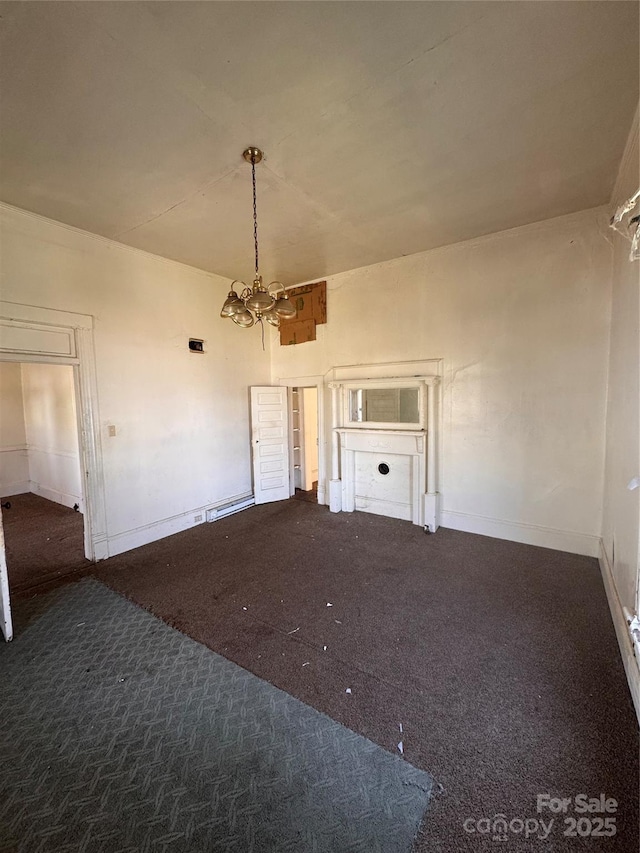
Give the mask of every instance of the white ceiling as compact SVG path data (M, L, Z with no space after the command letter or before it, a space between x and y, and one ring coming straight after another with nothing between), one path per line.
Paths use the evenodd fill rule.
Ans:
M638 97L638 4L631 2L1 2L0 198L8 203L134 246L234 278L250 279L252 272L251 169L241 158L242 149L254 143L267 153L257 172L262 274L290 284L608 202Z

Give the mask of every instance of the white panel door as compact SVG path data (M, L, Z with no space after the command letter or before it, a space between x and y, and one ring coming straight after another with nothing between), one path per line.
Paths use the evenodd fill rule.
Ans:
M4 637L5 641L9 642L13 638L13 633L10 606L8 574L6 560L4 534L2 520L2 514L0 509L0 629Z
M287 393L287 388L282 386L252 386L251 392L252 453L253 463L255 503L260 504L290 498Z

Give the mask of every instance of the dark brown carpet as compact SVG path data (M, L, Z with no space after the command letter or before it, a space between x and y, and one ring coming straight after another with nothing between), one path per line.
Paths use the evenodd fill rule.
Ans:
M294 500L258 507L110 559L97 567L94 575L181 631L393 752L402 739L406 760L430 773L443 788L433 802L415 849L422 851L496 850L492 836L466 833L462 822L503 813L510 819L537 819L536 796L541 792L563 797L608 795L618 801L616 836L605 838L564 837L564 815L555 816L555 826L545 842L511 832L506 850L627 852L638 848L638 730L597 564L594 559L442 529L432 537L408 523L364 514L332 514L324 507Z
M3 509L3 520L10 588L12 594L19 593L44 583L92 566L84 557L83 524L83 514L33 494L27 493L2 499L11 503L11 509Z
M317 488L318 484L316 480L313 484L312 489L305 491L301 489L296 488L293 497L298 500L301 500L313 503L317 503Z

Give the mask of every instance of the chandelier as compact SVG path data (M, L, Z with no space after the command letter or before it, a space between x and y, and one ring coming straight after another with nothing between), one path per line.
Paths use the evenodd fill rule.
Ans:
M619 207L610 221L610 227L616 231L631 242L629 260L632 261L640 259L640 189Z
M263 159L263 152L255 147L249 147L243 153L244 160L251 164L252 171L254 240L255 256L255 275L252 287L239 280L233 281L230 291L219 315L224 318L228 317L239 326L247 329L257 323L263 324L264 319L273 326L278 327L281 319L295 316L296 309L287 297L284 286L281 282L274 281L265 287L259 272L259 258L257 220L255 165Z

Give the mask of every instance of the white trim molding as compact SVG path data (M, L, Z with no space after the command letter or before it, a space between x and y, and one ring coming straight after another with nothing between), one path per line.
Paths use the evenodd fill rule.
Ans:
M84 520L84 534L85 556L94 562L108 557L104 471L100 430L92 316L29 305L0 301L0 360L5 361L73 365L74 373L83 492Z
M58 490L54 490L35 481L31 480L29 490L31 493L69 508L73 508L77 503L83 515L83 501L81 496L62 492Z
M245 492L208 505L194 508L185 512L114 534L110 535L108 541L108 556L111 557L189 529L215 520L214 514L215 510L228 508L235 504L240 504L239 510L249 508L254 502L252 492Z
M20 481L10 481L3 483L0 489L0 498L4 499L13 497L13 496L25 494L29 493L31 489L31 482L28 480L22 480Z
M339 383L357 380L375 380L396 378L409 379L417 379L434 376L442 376L443 359L426 359L413 361L377 363L337 366L328 371L328 376L331 380Z
M455 511L442 509L440 522L442 527L546 548L598 558L600 545L600 536L556 529L539 525L508 521Z
M331 476L329 490L329 501L330 511L336 513L342 511L342 484L340 476L340 458L338 426L340 421L339 414L340 409L339 405L340 387L339 383L330 381L329 386L331 393Z
M108 540L104 545L109 548L107 556L111 557L159 540L207 522L206 521L206 508L195 509L169 517L132 529L109 535ZM200 520L196 522L194 513L201 516Z
M440 495L438 490L439 468L438 449L439 445L441 377L438 373L426 374L410 373L407 364L439 370L442 363L440 359L427 362L405 363L403 375L392 375L392 369L399 365L369 365L359 368L333 368L334 378L327 383L331 391L331 449L330 511L334 512L362 510L406 519L432 533L436 532L440 524ZM393 506L389 498L379 499L371 495L358 501L355 491L355 453L368 453L382 442L390 453L392 446L397 454L411 457L410 481L411 501L400 506ZM419 392L419 418L417 423L362 422L351 420L349 392L365 388L417 388ZM369 373L365 378L358 375L362 372Z
M640 661L636 658L627 621L619 598L616 589L612 571L603 543L600 540L599 562L604 585L624 667L629 687L639 723L640 723Z
M2 462L0 474L0 497L5 498L25 493L30 492L28 451L26 443L17 445L6 445L0 448L0 457Z
M18 325L24 323L30 326L36 326L41 325L48 328L53 327L58 329L69 328L78 328L93 329L93 316L64 311L4 301L0 301L0 316L11 323Z
M377 430L350 428L339 428L335 431L340 435L342 483L342 511L351 512L357 509L408 520L416 525L427 526L431 530L436 520L425 520L424 514L425 508L426 459L425 444L426 433L422 431L386 430ZM381 456L390 458L405 457L408 461L409 476L405 480L408 488L403 500L395 499L388 496L358 495L357 490L356 461L358 457L377 460Z
M324 438L325 434L324 385L324 376L320 375L308 375L310 376L278 378L278 384L289 388L317 388L317 404L318 456L318 478L317 501L322 506L326 500L326 489L327 467L326 450ZM290 465L293 466L293 459L290 447ZM289 398L287 404L289 416L291 407ZM291 423L289 426L291 440ZM291 480L293 484L293 475Z

